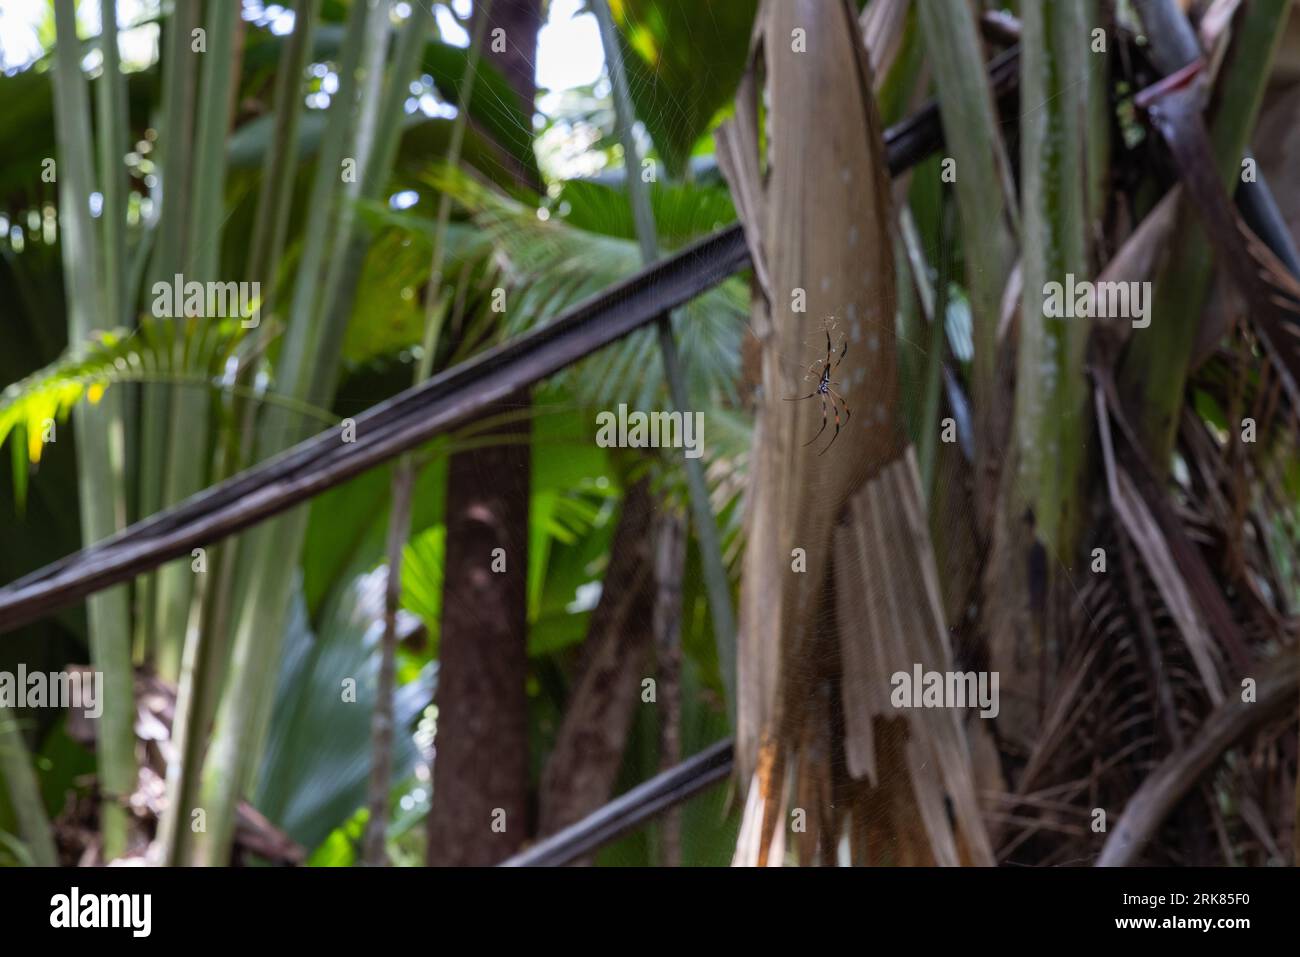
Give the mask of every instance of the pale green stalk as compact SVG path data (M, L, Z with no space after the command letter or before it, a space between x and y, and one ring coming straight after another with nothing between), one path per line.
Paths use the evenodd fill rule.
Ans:
M104 289L104 324L108 329L125 326L126 292L125 231L126 223L127 173L125 165L125 139L129 126L126 105L124 78L120 70L115 0L100 0L102 26L100 44L103 59L102 74L97 83L97 108L99 139L100 180L103 203L100 217L103 237Z
M100 293L98 259L89 208L94 150L90 132L87 84L81 69L73 0L55 0L55 16L57 37L53 72L59 190L60 240L68 313L69 342L85 342L94 330L102 328L104 303ZM92 664L104 674L104 707L98 728L97 759L102 794L101 825L105 858L110 860L127 852L129 834L125 802L136 786L133 679L131 656L128 591L123 585L93 595L87 602ZM79 406L74 422L78 455L78 486L83 542L88 546L115 533L125 524L124 441L120 390L108 390L96 406Z
M195 145L195 156L185 281L219 281L221 235L225 217L224 208L227 133L229 129L235 35L238 22L238 4L217 2L210 5L206 32L207 52L202 55L202 75ZM163 487L164 504L176 503L202 489L208 481L209 395L197 390L181 390L172 394L167 470ZM165 679L178 681L195 575L188 560L183 559L161 566L157 579L158 596L156 669ZM187 349L201 350L212 316L173 320L188 331Z
M961 238L972 317L973 358L973 387L980 454L994 395L997 357L997 333L1002 295L1016 258L1015 195L981 49L980 34L969 0L923 0L916 7L938 93L945 144L944 160L952 174L960 219ZM1086 32L1075 42L1086 43Z
M330 105L331 118L317 155L318 161L308 205L309 215L304 234L292 300L276 373L281 391L306 398L317 356L311 345L319 324L318 304L324 302L329 309L329 300L322 296L322 284L328 280L327 265L332 248L343 239L333 229L342 190L343 162L345 158L355 163L358 157L345 155L352 129L357 82L366 33L365 27L373 2L357 2L350 9L338 70L339 86ZM274 435L275 430L264 426L259 429L259 458L270 454L289 443L284 434ZM287 426L276 422L281 431Z
M715 520L709 500L703 465L698 458L686 458L684 462L697 539L713 623L720 670L726 690L729 713L734 727L736 700L736 626L730 591ZM613 20L607 0L593 0L592 7L599 23L624 152L625 178L643 261L648 265L658 259L657 231L647 187L640 174L639 152L632 130L635 116ZM665 316L658 323L658 338L672 405L677 410L689 415L690 401L669 317Z
M303 94L303 75L311 50L322 0L306 0L297 6L293 33L286 41L284 60L277 72L274 99L274 134L265 159L246 274L248 279L262 282L262 311L264 315L272 313L276 304L275 288L287 234L294 183L298 169L298 134L305 105Z
M155 281L171 282L184 261L193 125L193 100L199 56L191 52L191 31L197 22L199 4L178 2L164 24L165 49L162 62L162 123L157 149L159 185L153 196L160 207L154 229L158 235L150 271L150 289ZM155 384L143 386L142 397L138 478L138 506L140 515L148 516L163 508L171 389ZM158 652L157 614L158 572L154 571L139 579L137 591L137 645L143 659L152 660ZM172 327L168 326L165 333L174 338Z
M1021 125L1022 206L1024 287L1017 359L1015 423L1018 465L1017 490L1034 512L1037 534L1051 553L1070 568L1082 517L1082 481L1089 430L1084 355L1091 319L1047 316L1045 285L1055 282L1066 288L1070 274L1079 282L1089 277L1085 224L1087 220L1086 118L1089 65L1083 57L1092 55L1080 38L1089 35L1081 5L1028 0L1022 6L1021 83L1023 110Z
M237 558L243 539L236 538L210 551L203 591L204 601L201 608L191 604L180 667L173 737L176 758L167 769L168 806L182 811L164 813L157 839L161 862L172 865L184 862L187 842L182 820L184 809L193 808L197 800L208 729L216 712L230 647L229 624L237 580ZM306 0L297 11L293 34L287 39L285 60L277 76L275 99L275 132L265 163L246 278L262 283L261 315L266 316L274 309L274 287L285 242L298 154L298 133L303 104L302 80L321 0ZM228 475L237 467L239 454L220 458L219 472ZM305 405L289 397L284 403L293 409ZM247 371L241 367L240 378L247 378Z
M52 828L44 807L37 778L19 728L8 709L0 707L0 778L6 782L10 802L18 822L19 833L26 845L33 865L52 868L58 864Z
M939 267L936 282L932 284L920 236L910 209L904 206L899 215L902 246L911 272L911 283L917 289L920 311L927 324L923 330L927 336L928 348L925 358L925 375L922 386L922 408L917 440L919 469L927 504L933 504L940 429L942 361L946 344L946 320L948 283L949 241L945 218L949 208L940 196L940 225L936 233L939 249Z
M207 814L207 832L196 837L192 860L201 864L221 864L229 853L236 804L253 777L268 716L283 629L308 513L303 507L255 528L243 542L238 608L229 678L217 715L216 730L203 773L200 802ZM336 256L351 243L351 200L340 187L343 158L355 159L358 178L365 183L371 175L363 160L387 152L353 134L350 155L344 153L349 131L390 127L373 121L377 98L357 103L358 73L364 48L369 48L365 65L377 69L373 34L365 28L370 16L381 15L378 3L355 3L350 11L332 116L318 155L318 166L293 303L282 349L278 376L282 390L298 398L308 398L317 382L325 381L332 391L338 356L321 348L336 339L350 312L330 290L337 290ZM302 426L270 409L259 424L258 453L264 456L293 442ZM380 181L387 180L388 171L375 171Z
M441 318L446 312L441 308L443 296L441 286L443 278L445 251L444 240L449 221L452 200L449 192L445 191L440 194L430 275L426 292L426 310L421 353L415 375L416 384L426 380L430 374L441 331ZM447 164L449 169L458 167L466 127L469 103L474 88L483 34L488 17L486 7L476 22L460 96L460 107L449 138Z

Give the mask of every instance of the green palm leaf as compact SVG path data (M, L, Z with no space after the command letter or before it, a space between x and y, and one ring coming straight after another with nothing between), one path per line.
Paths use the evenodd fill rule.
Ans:
M200 322L145 318L135 330L119 329L94 333L88 340L70 347L57 361L6 388L0 395L0 444L10 437L16 477L39 463L44 443L57 438L57 423L65 421L72 409L82 402L97 403L108 387L125 383L165 383L242 394L224 376L229 362L238 356L249 334L238 319ZM335 420L329 411L270 392L248 393L258 401L287 406L296 412L333 424Z

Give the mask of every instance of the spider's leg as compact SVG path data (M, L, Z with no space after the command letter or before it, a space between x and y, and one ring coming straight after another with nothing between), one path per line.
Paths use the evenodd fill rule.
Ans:
M830 392L839 402L845 414L845 426L851 417L851 412L844 397L831 388Z
M821 401L823 421L820 429L808 442L804 443L804 448L816 441L819 437L826 429L828 420L827 416L826 397L824 394Z
M840 353L834 364L832 367L833 372L843 360L847 352L848 340L847 335L843 341Z
M832 397L831 405L834 410L835 430L831 439L818 455L824 454L833 444L841 429L841 423L839 413L839 408Z
M815 391L804 396L781 397L787 401L795 401L810 398L819 394Z
M834 351L831 340L829 328L825 328L825 332L827 344L827 356L825 362L829 364L834 355Z

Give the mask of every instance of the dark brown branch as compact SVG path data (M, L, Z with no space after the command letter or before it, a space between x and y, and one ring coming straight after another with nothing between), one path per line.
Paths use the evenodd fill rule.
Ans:
M728 739L716 743L669 771L660 774L615 799L576 823L504 862L501 866L561 866L591 853L656 816L731 774L734 756L733 742Z

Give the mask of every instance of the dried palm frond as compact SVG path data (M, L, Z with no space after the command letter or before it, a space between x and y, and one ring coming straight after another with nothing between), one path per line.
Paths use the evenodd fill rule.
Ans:
M952 711L913 716L888 705L891 672L922 662L927 669L950 669L952 658L916 468L902 425L894 328L894 271L887 167L866 52L857 39L849 3L766 3L755 26L756 61L741 86L736 115L718 134L719 155L745 226L760 290L752 320L761 363L748 505L748 541L742 585L737 764L748 791L735 861L741 864L781 864L789 834L798 861L811 862L991 863L963 729ZM786 401L816 385L820 361L840 364L832 376L846 413L826 431L814 403ZM792 38L801 34L818 56L804 56ZM813 152L805 146L816 135L823 145Z

